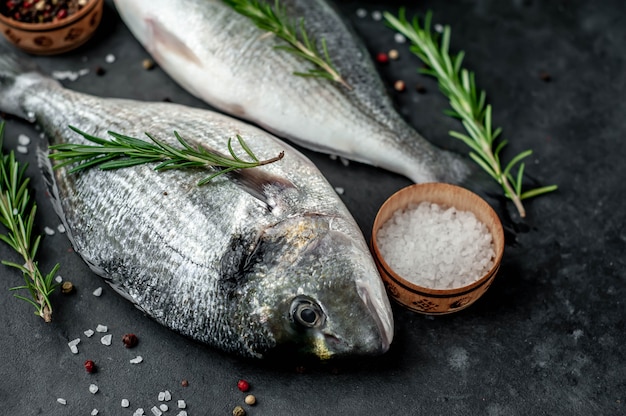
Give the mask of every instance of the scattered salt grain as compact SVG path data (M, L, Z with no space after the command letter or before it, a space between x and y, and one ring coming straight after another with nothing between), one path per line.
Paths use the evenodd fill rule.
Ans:
M51 236L55 234L55 231L51 228L46 226L45 228L44 226L44 231L47 235Z
M78 350L77 346L80 342L81 341L80 338L78 338L73 340L72 339L69 343L68 341L68 345L70 349L73 354L78 354Z
M172 398L171 393L167 390L162 393L164 393L164 397L163 400L166 401L170 401Z
M151 408L151 412L152 412L154 416L161 416L163 414L161 410L156 406L154 406Z
M349 166L349 160L342 157L339 158L343 166L345 167Z
M115 55L111 54L107 54L105 57L105 62L110 63L108 64L114 63L116 59Z
M96 328L96 332L98 332L103 333L108 331L108 327L104 325L98 324Z
M94 331L91 329L87 329L89 330L84 331L84 334L88 337L90 337L94 335Z
M361 18L365 18L367 15L367 11L365 9L361 8L360 8L356 10L356 13L357 17Z
M26 146L28 146L31 142L31 141L30 137L24 134L20 134L18 137L18 141L19 145Z
M339 195L343 195L345 191L344 188L340 187L336 187L334 188L337 194Z
M79 77L87 75L90 70L85 68L78 71L52 71L52 78L59 80L63 80L76 81Z
M142 362L143 360L142 356L137 356L137 357L130 360L130 363L133 364L138 364Z
M188 415L186 411L184 410L183 410L179 412L177 416L186 416Z
M28 147L20 145L19 144L16 148L17 152L21 153L22 154L28 154Z
M106 335L101 338L101 342L103 345L110 346L112 341L112 336L113 335L109 334L107 335Z
M95 394L97 393L99 389L97 385L93 384L90 384L89 388L89 392L93 394Z
M59 224L61 225L58 225L57 229L59 233L65 233L66 230L63 224Z
M57 402L63 405L66 405L67 403L66 399L62 398L57 398Z
M433 28L437 33L443 33L444 29L443 25L438 23L434 25Z
M122 399L121 403L121 407L126 408L128 408L130 404L128 399Z
M55 281L58 283L62 283L63 279L62 276L59 275L55 277Z
M408 280L420 286L436 289L447 289L465 286L480 278L492 267L495 256L492 237L485 225L471 212L458 210L454 207L446 208L430 202L423 202L418 205L411 205L406 210L395 212L378 232L377 243L384 259L394 271Z
M158 400L160 401L164 401L165 399L165 392L159 392L158 396Z
M138 408L133 414L133 416L141 416L145 415L144 409L142 408Z
M400 43L401 44L406 42L406 37L403 35L399 33L397 33L394 35L394 39L396 43Z
M178 403L177 404L179 409L185 409L186 407L186 402L183 400L178 400Z
M161 411L166 412L170 409L169 408L167 404L161 404L159 407Z
M372 14L372 19L376 21L378 21L382 20L383 15L382 14L380 11L373 11Z
M98 409L94 408L91 412L91 416L95 416L98 415L99 412Z
M100 297L102 294L102 287L99 287L93 291L93 295L97 297Z

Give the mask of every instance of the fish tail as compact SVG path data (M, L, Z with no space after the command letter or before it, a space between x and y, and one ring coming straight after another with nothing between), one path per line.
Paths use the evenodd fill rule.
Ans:
M27 114L24 110L22 104L27 90L38 84L45 83L54 83L58 84L58 82L44 75L38 71L37 67L33 62L19 56L12 51L8 50L3 44L0 44L0 111L20 117L27 118Z

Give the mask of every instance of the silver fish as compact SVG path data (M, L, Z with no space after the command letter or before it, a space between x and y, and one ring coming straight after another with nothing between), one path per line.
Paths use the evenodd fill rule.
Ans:
M116 7L125 24L161 67L186 90L224 112L252 121L277 135L314 150L329 153L376 166L401 174L416 182L440 181L458 183L464 182L474 171L467 161L428 142L397 113L367 52L338 14L325 0L280 0L292 22L302 18L312 38L326 40L331 60L352 89L327 79L307 78L293 75L293 71L306 72L313 67L311 63L275 47L287 43L256 27L252 21L236 12L221 0L114 0Z
M28 117L40 125L53 143L86 143L84 138L68 129L68 124L95 136L106 138L109 130L140 138L146 131L175 146L174 130L191 143L214 149L224 149L227 138L240 134L260 159L286 152L281 162L220 177L200 188L195 183L207 173L185 169L155 173L153 166L143 165L106 172L96 168L71 175L64 168L50 172L55 208L65 224L74 247L93 271L107 279L117 290L160 323L180 333L223 350L251 357L264 357L282 346L324 358L356 354L369 355L385 353L393 338L393 318L387 296L361 232L345 206L317 168L300 153L264 131L218 113L167 103L152 103L100 98L68 90L52 79L33 71L23 73L18 61L0 48L0 111Z

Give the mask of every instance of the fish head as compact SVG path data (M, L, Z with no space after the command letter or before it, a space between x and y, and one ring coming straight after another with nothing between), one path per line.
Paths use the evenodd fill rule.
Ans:
M293 217L264 230L246 261L246 288L241 292L243 305L249 309L245 312L248 327L258 327L260 322L276 347L285 347L300 354L315 355L322 359L355 355L378 355L387 351L393 338L393 317L385 290L368 248L354 223L335 217L310 215Z

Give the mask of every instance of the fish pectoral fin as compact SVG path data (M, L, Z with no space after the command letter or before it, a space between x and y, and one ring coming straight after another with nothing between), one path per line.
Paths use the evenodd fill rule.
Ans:
M202 62L194 52L178 37L159 22L158 19L152 18L147 18L146 23L151 34L151 40L148 47L152 55L156 56L165 54L162 51L177 55L198 66L202 66Z
M291 188L295 189L296 187L293 183L286 179L264 171L258 168L251 169L244 169L233 171L228 174L229 178L242 189L266 205L268 210L271 211L275 208L276 202L272 196L267 193L272 189L274 194L276 190L283 190Z

